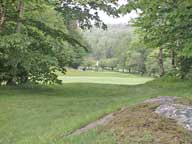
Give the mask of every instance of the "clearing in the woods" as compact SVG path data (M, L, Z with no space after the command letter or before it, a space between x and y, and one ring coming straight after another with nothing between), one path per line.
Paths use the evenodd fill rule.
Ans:
M170 140L172 139L174 144L184 143L189 144L189 140L190 134L180 126L176 125L174 121L161 118L151 112L157 105L135 105L147 99L159 96L176 96L191 100L192 98L192 91L190 82L179 80L168 80L170 81L158 80L150 81L144 84L143 83L143 79L151 79L138 76L122 74L123 73L111 73L111 77L121 78L126 77L129 84L129 78L133 78L137 81L142 83L138 85L126 85L123 81L123 85L117 84L104 84L105 78L109 77L109 73L89 72L73 72L67 73L68 77L79 77L86 78L86 76L93 77L98 77L101 83L74 83L65 83L59 86L37 86L32 88L14 87L0 87L0 144L114 144L118 143L121 144L138 144L136 143L146 144L158 142L161 143L170 144ZM131 108L117 114L117 118L106 125L102 127L98 127L80 135L72 136L68 135L75 130L84 126L98 119L107 114L126 106Z

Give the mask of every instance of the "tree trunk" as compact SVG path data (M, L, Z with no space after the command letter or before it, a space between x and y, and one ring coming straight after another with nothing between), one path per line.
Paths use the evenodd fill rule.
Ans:
M123 64L123 73L125 73L125 64Z
M192 62L192 58L190 58L182 56L181 58L180 56L180 71L181 79L186 79L189 73L190 73Z
M125 73L126 62L126 58L124 56L123 61L123 73Z
M23 73L20 78L21 84L24 84L28 82L28 73Z
M0 32L4 31L3 30L3 26L5 21L5 9L3 5L4 4L0 4Z
M128 68L129 73L131 73L131 68Z
M7 85L13 86L16 86L17 84L15 78L10 78L9 80L8 78Z
M16 33L20 33L21 31L21 26L24 13L24 4L23 0L20 0L18 4L18 16L16 29Z
M176 57L175 50L173 49L171 49L171 60L172 66L175 70L176 66Z
M163 54L163 48L160 48L159 55L159 59L160 73L160 77L164 76L165 72L164 67Z

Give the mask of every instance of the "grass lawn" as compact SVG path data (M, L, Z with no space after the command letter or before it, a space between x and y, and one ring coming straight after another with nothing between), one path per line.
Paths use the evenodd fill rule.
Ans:
M111 144L115 143L115 137L110 133L101 133L96 130L92 130L88 133L79 136L71 137L66 136L68 133L98 118L107 113L114 111L123 106L132 105L142 101L148 98L167 95L184 97L187 98L192 98L192 88L191 90L192 83L181 81L161 81L157 80L146 84L136 85L126 85L79 83L66 83L60 86L51 86L47 87L39 86L32 88L0 87L0 144ZM135 77L136 80L139 77Z
M142 84L147 82L151 80L152 80L152 78L139 76L139 75L128 74L116 72L104 72L86 71L78 71L70 69L66 74L65 76L61 75L59 78L64 82L62 83L91 83L108 84L112 84L129 85L133 85Z

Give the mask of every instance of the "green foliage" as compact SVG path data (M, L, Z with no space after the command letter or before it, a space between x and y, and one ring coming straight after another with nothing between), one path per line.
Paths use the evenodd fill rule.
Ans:
M153 49L148 49L144 42L137 36L139 35L134 33L134 27L130 25L109 25L107 30L106 31L100 30L94 28L89 31L84 31L84 36L87 40L90 47L90 53L89 57L94 60L99 61L99 66L103 69L114 70L126 72L135 73L143 75L143 74L147 74L151 76L158 76L159 70L158 62L156 59L158 58L158 54L154 54L156 55L151 57L152 54L153 56ZM164 67L169 68L169 64ZM91 66L94 67L96 62Z
M98 11L101 10L105 12L109 15L118 16L118 14L115 6L114 5L114 4L117 5L117 0L96 0L98 1L92 0L58 0L56 10L62 13L64 18L68 21L73 20L78 20L80 27L84 29L87 28L89 28L88 29L92 27L91 20L94 21L94 25L97 27L101 27L104 29L108 28L107 27L101 20L98 14Z
M52 1L42 0L11 0L5 1L0 0L0 65L0 83L14 84L23 84L29 81L36 83L58 83L62 82L57 79L56 71L57 72L65 73L65 67L70 66L76 68L81 64L82 58L85 54L87 50L87 45L80 33L80 29L79 31L76 22L74 27L71 28L71 22L78 21L79 25L84 28L88 28L91 26L86 24L90 22L90 19L95 21L98 26L102 24L104 28L105 26L99 18L97 13L92 14L90 13L91 9L95 9L99 8L111 14L116 14L115 7L107 3L113 1L100 1L96 2L92 1L70 1L56 0Z
M88 58L84 58L84 59L81 65L82 66L87 69L91 69L96 66L96 61L93 59Z
M153 1L145 0L133 0L126 5L121 7L121 11L124 13L130 12L133 10L137 11L139 17L133 21L134 25L140 30L141 37L147 47L156 49L159 48L163 48L165 52L169 52L169 57L171 57L171 53L174 51L175 54L172 60L176 60L177 62L175 65L173 62L173 67L177 69L183 79L187 75L190 70L185 71L191 67L186 64L189 58L190 60L192 55L191 46L191 39L192 33L191 29L192 13L192 4L190 0L176 0L178 1L170 0ZM182 62L186 60L186 62Z
M113 70L117 67L118 63L118 59L114 58L109 58L111 59L102 59L100 62L100 67L103 67L101 68L108 70L106 69L110 70Z
M21 24L21 31L15 33L15 27L19 23L14 19L10 19L6 21L6 25L1 35L0 50L1 48L1 80L11 84L20 84L25 83L29 80L33 82L53 83L58 82L56 74L53 72L57 71L66 72L64 67L68 62L65 60L71 55L67 51L67 45L66 41L75 45L73 39L66 35L67 29L63 25L63 30L59 30L60 26L64 24L58 19L63 17L55 16L56 12L54 10L50 10L50 7L45 5L43 11L44 12L34 11L29 14L26 11L25 20ZM55 17L56 17L49 20L49 17ZM26 7L29 7L28 3L26 3ZM45 23L49 22L49 26ZM11 13L7 13L8 16ZM42 16L45 19L41 19ZM39 12L38 15L35 14Z
M123 59L126 58L126 53L129 47L132 37L133 32L133 28L131 26L119 25L109 25L107 30L102 30L94 28L93 28L89 31L85 31L84 34L85 39L88 41L88 45L90 46L90 55L88 56L97 61L99 61L100 67L104 68L104 69L108 68L109 69L113 69L118 67L123 67L122 64L125 60Z

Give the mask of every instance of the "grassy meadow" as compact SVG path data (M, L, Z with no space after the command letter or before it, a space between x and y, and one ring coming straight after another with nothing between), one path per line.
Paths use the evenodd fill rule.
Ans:
M191 90L192 83L186 81L168 80L170 81L159 80L149 81L151 79L138 76L122 74L123 73L105 73L95 72L97 73L89 72L78 72L72 71L67 74L68 77L77 77L76 82L72 81L72 83L69 82L62 85L48 86L36 86L32 88L25 87L0 87L0 144L111 144L116 143L115 137L112 133L105 131L101 132L94 129L87 133L79 136L69 137L67 135L74 130L83 126L90 122L91 122L108 113L116 110L124 106L132 105L140 102L146 99L158 96L177 96L192 99L192 88ZM80 83L79 77L85 80L87 76L90 77L98 77L98 83L94 83L87 81L91 83ZM108 80L104 85L106 78L111 77L119 78L118 83L112 82L110 85ZM123 80L121 86L120 82L124 77L127 81L127 85ZM144 84L144 79L148 79L148 82ZM136 80L139 85L134 85ZM133 78L135 82L129 82Z

